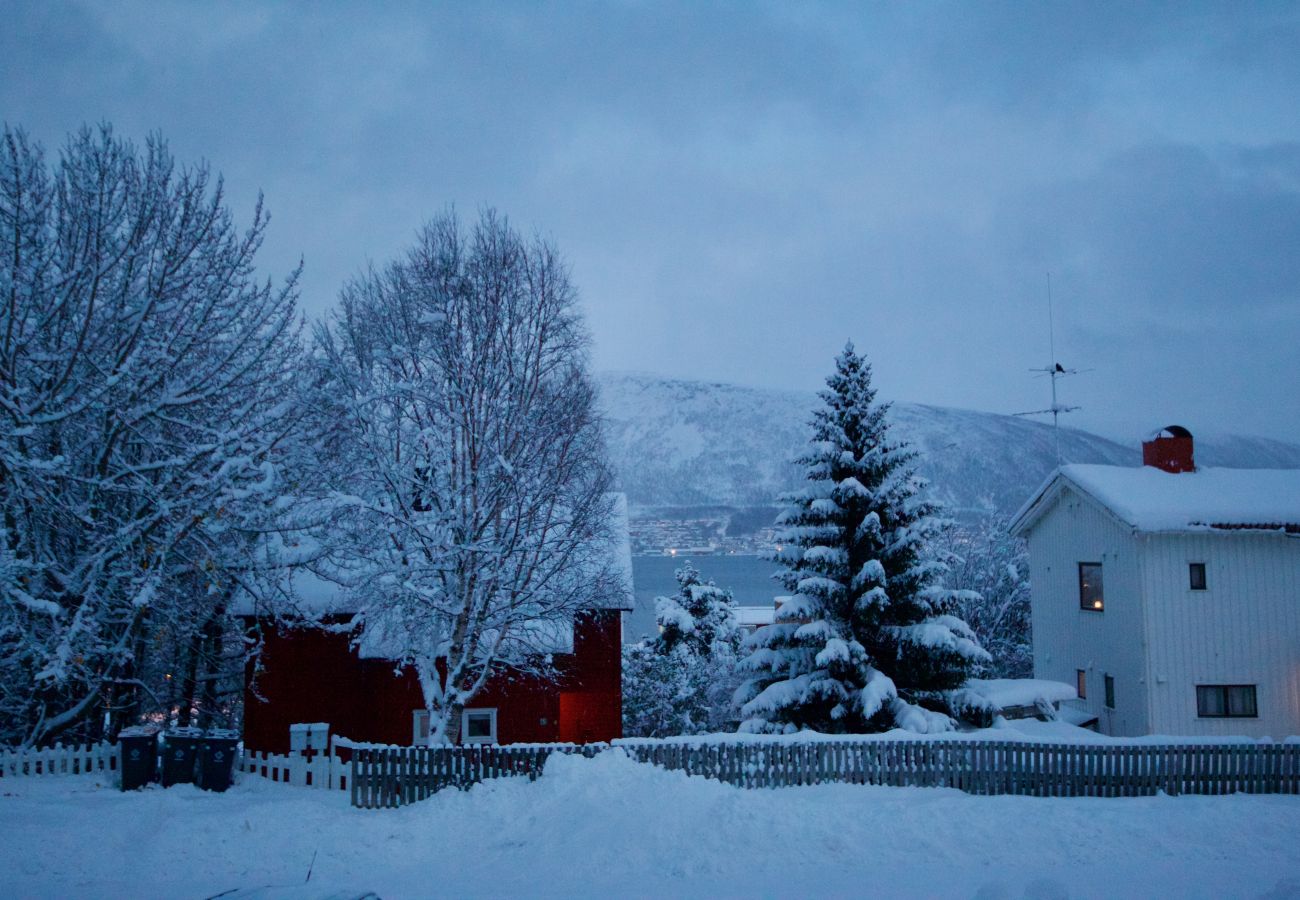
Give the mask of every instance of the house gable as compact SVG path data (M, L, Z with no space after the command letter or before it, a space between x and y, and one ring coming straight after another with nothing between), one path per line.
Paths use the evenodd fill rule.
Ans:
M1033 643L1035 677L1074 684L1082 670L1089 695L1080 703L1089 715L1101 720L1103 731L1137 733L1145 730L1148 717L1144 643L1145 621L1140 588L1140 547L1133 530L1090 497L1061 482L1038 496L1032 526L1021 529L1029 544ZM1082 563L1099 564L1105 606L1101 611L1081 609L1079 568ZM1104 687L1108 676L1114 688L1116 708L1107 707Z
M1176 474L1109 467L1067 466L1047 480L1012 520L1014 533L1029 540L1035 676L1074 683L1082 671L1089 695L1082 705L1100 718L1102 730L1116 734L1146 734L1283 736L1300 733L1300 545L1291 526L1300 493L1268 496L1300 478L1300 473L1240 472L1194 481L1216 469ZM1197 686L1249 685L1258 715L1240 718L1204 716L1198 708ZM1077 565L1084 562L1101 562L1106 608L1095 615L1079 609ZM1105 675L1111 675L1117 707L1112 713L1105 706ZM1236 484L1255 485L1236 499L1226 490ZM1203 587L1193 587L1192 565L1205 578Z

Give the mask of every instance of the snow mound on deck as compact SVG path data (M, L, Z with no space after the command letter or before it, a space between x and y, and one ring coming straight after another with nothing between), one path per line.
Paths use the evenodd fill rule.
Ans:
M1077 699L1076 688L1065 683L1042 679L970 679L964 689L985 701L991 709L1002 709L1014 706L1031 706L1041 701L1051 703Z

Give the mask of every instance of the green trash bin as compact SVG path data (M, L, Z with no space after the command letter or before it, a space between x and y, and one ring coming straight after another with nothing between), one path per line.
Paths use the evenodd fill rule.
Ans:
M169 730L164 734L162 781L164 787L182 783L193 783L195 779L195 771L197 752L203 737L203 732L196 728L183 727Z
M157 726L137 726L121 730L118 735L121 787L123 791L135 790L157 781L157 737L160 730Z
M221 792L227 790L233 782L233 774L235 759L238 752L239 733L234 731L214 729L205 734L199 748L198 769L198 784L202 789Z

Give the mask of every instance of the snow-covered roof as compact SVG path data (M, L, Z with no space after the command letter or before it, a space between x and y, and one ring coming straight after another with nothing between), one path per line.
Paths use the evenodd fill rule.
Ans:
M536 653L569 654L574 653L574 624L572 619L530 619L516 622L511 628L510 639L503 643L500 657L506 657L513 651L527 655ZM365 659L395 659L400 657L407 643L403 625L381 615L370 617L357 642L358 657ZM483 643L491 643L496 640L496 630L488 630L482 636Z
M599 558L618 582L618 588L595 600L592 605L599 608L629 610L634 606L633 573L628 506L625 494L613 493L609 495L611 502L610 536L607 552ZM343 586L302 566L292 568L282 603L276 606L309 618L354 613L356 609ZM263 611L247 592L240 592L232 605L232 614L239 616L255 616ZM310 558L316 554L277 545L275 557L279 559ZM571 633L566 640L572 645Z
M741 627L757 627L774 624L775 618L775 608L772 604L765 606L736 606L737 624Z
M612 500L611 521L611 542L609 550L610 565L623 586L621 593L607 602L605 607L631 611L635 605L633 570L628 501L625 493L614 493L610 495Z
M1011 523L1014 534L1030 530L1065 485L1094 500L1138 532L1187 532L1220 530L1285 531L1300 534L1300 470L1200 468L1193 472L1173 474L1150 466L1136 467L1072 464L1056 470L1015 515Z

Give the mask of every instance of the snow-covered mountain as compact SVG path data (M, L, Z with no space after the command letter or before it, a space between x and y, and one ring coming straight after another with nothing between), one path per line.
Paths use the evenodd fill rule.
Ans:
M692 506L757 506L774 504L776 496L796 485L801 473L790 461L800 454L808 440L808 418L818 402L812 393L772 390L638 374L610 373L598 378L609 427L610 449L621 487L635 507ZM1013 512L1053 468L1057 459L1051 425L1019 417L911 403L896 403L892 410L892 424L921 452L920 469L936 496L953 512ZM1200 464L1249 468L1300 468L1300 445L1268 439L1231 435L1197 436L1196 454ZM1137 440L1128 446L1084 431L1061 429L1061 451L1065 461L1133 465L1141 463Z

